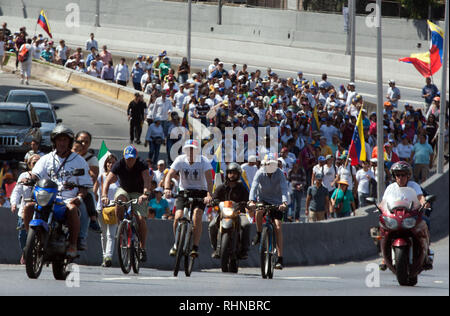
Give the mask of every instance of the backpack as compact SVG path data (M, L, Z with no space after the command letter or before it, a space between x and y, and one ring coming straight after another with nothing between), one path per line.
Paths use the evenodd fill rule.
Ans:
M18 55L18 58L19 62L26 62L28 60L29 56L29 50L25 44L20 51Z

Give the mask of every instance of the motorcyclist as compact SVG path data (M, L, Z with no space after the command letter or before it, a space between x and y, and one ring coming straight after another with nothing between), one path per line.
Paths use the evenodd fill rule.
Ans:
M85 160L79 155L71 151L74 140L74 134L72 130L62 125L58 125L53 130L51 134L51 139L54 149L53 151L43 156L36 164L32 170L31 179L35 181L42 179L49 179L57 183L67 208L66 214L69 231L69 246L66 255L74 259L77 255L77 244L80 227L79 210L78 208L87 193L87 189L93 186L91 177L88 175L89 167ZM29 230L29 224L34 214L35 203L33 202L27 204L24 210L24 224L27 231ZM86 187L82 189L74 188L71 190L63 189L65 182L74 180L78 184ZM74 179L66 175L76 169L83 168L85 172L84 176L77 177Z
M419 184L411 180L412 173L412 169L409 163L405 161L400 161L393 164L390 170L393 177L394 177L395 181L387 187L384 193L382 201L386 199L385 198L391 191L396 189L400 187L408 187L414 190L417 194L417 198L422 206L426 209L430 208L430 203L426 202L424 194ZM429 269L433 268L432 267L432 263L434 255L433 251L430 249L428 249L429 255L427 263ZM423 218L427 224L429 230L430 226L429 219L423 215ZM380 266L380 269L385 270L386 267L384 260Z
M255 175L251 188L249 199L250 200L249 207L254 210L256 201L279 206L279 213L275 215L275 228L277 244L278 258L275 268L278 269L283 269L283 244L281 220L283 217L283 212L287 211L288 191L288 186L286 178L282 171L278 167L278 162L274 154L268 153L262 162L262 166ZM261 239L263 216L263 211L257 210L256 217L256 222L257 234L253 240L253 246L259 243Z
M213 194L213 199L221 202L228 201L232 201L236 203L247 202L249 198L249 193L243 183L240 181L242 170L239 164L232 162L227 166L225 183L218 186ZM240 260L244 260L248 258L248 250L250 242L250 223L245 214L241 214L240 218L242 230L241 247L238 257ZM220 216L216 216L210 223L209 228L210 241L213 249L212 258L218 259L220 255L217 250L217 240L220 220ZM251 213L250 217L254 217Z

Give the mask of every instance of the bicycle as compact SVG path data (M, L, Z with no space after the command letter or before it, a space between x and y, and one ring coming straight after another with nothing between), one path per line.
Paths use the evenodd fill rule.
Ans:
M264 279L273 279L274 270L277 259L276 236L274 225L274 213L279 211L279 206L267 205L263 203L257 203L257 208L264 210L264 217L265 221L261 235L260 252L260 256L261 274Z
M116 245L118 253L119 264L123 273L128 274L132 269L135 274L139 274L140 264L140 255L142 251L138 232L136 219L132 210L132 204L138 204L138 199L133 199L127 202L115 201L108 206L120 205L128 207L124 215L124 219L119 224L116 235Z
M174 276L176 277L178 274L181 262L182 257L184 256L184 264L185 274L188 278L191 275L195 258L189 255L192 250L193 244L193 219L192 221L193 212L192 207L195 202L199 202L203 203L204 199L202 198L192 198L188 197L189 191L180 196L188 200L189 207L185 207L183 211L183 216L178 220L178 224L176 230L175 241L176 252L175 257Z

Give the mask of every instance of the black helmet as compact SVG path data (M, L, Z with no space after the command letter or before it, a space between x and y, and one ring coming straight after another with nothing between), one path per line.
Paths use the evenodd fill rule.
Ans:
M390 170L393 176L395 176L397 172L405 172L409 175L407 176L410 177L412 173L411 167L410 164L404 161L400 161L393 164Z
M239 176L241 176L242 172L242 170L239 164L238 164L234 162L233 162L229 164L228 165L226 169L226 173L228 176L228 173L234 171L239 173Z
M72 130L68 128L63 125L58 125L52 130L51 135L51 141L55 146L55 141L57 136L61 135L65 135L69 137L71 141L70 143L70 147L71 149L74 141L74 134Z

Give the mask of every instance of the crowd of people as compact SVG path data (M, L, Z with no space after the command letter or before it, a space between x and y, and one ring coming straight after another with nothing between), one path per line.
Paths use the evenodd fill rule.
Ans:
M423 99L423 106L415 108L401 101L401 93L394 80L390 80L384 105L383 117L378 118L376 112L368 113L356 84L352 81L335 87L324 73L320 82L308 80L300 70L295 78L282 78L270 68L250 72L245 64L241 67L234 65L228 71L218 58L206 69L193 74L185 58L177 70L171 65L166 51L161 52L156 60L139 55L129 70L124 57L116 67L105 45L98 54L98 44L92 33L84 48L92 53L84 57L82 48L77 48L73 54L63 41L55 49L52 41L39 36L26 40L26 29L14 34L7 33L5 22L2 31L5 51L12 50L19 52L23 43L29 41L35 58L57 63L118 84L127 85L130 78L136 91L135 98L129 104L127 113L130 126L130 144L141 144L142 131L145 121L148 125L143 142L149 149L147 162L139 165L149 176L148 202L145 207L147 218L174 219L176 207L174 199L167 196L164 190L171 190L174 195L179 191L180 173L171 172L175 158L168 154L166 159L160 159L160 147L165 145L167 154L178 139L169 138L173 129L183 127L192 132L188 117L200 120L205 127L217 127L224 137L226 127L243 128L268 128L264 137L270 149L269 127L277 130L279 147L273 151L279 167L288 184L287 208L283 216L284 221L298 222L305 219L312 221L355 215L355 210L366 205L365 197L376 196L377 167L377 137L383 137L384 165L382 169L387 184L393 182L389 169L397 161L406 161L412 165L414 180L420 183L427 179L435 162L439 124L444 124L448 144L448 112L444 122L439 121L441 99L439 91L429 77L418 100ZM88 162L94 188L92 192L98 213L102 211L102 186L108 180L109 190L107 194L111 201L120 187L119 182L107 178L123 159L111 154L101 166L89 146L92 136L87 132L80 132L74 139L72 151L80 154ZM0 194L0 206L12 206L13 213L17 210L19 201L14 189L17 177L5 163L3 169L3 182ZM348 152L360 112L362 116L367 159L353 163ZM109 266L113 247L114 226L104 224L100 215L100 228L97 222L97 212L89 213L91 230L104 233L104 258ZM246 178L249 192L263 160L263 146L259 144L257 155L245 154L245 162L240 166ZM30 170L42 154L35 150L26 161ZM208 207L203 219L208 222L215 217L214 209ZM377 124L383 124L384 135L377 135ZM225 181L227 163L223 163L223 181ZM146 104L143 94L148 94L150 101ZM0 36L0 53L3 40ZM170 172L170 181L165 180Z

